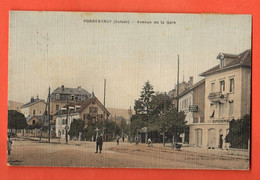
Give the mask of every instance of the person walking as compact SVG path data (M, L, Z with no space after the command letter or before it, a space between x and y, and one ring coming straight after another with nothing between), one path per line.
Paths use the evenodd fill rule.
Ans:
M7 143L7 147L8 155L10 155L12 147L11 147L13 142L12 141L10 137L10 135L8 135Z
M150 137L148 140L148 147L152 146L151 147L153 146L152 143L152 142Z
M98 149L99 149L99 153L101 153L102 149L103 142L102 137L103 136L98 136L96 139L96 152L94 153L98 153Z
M117 136L116 143L117 141L117 145L119 145L119 136Z
M122 141L124 142L124 134L122 137Z
M136 145L138 145L139 141L138 135L137 137L136 135L135 140Z

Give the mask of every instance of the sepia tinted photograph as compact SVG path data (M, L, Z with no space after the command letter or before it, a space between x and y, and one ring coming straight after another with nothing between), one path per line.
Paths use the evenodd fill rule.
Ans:
M7 164L11 166L56 167L136 168L171 169L199 169L250 170L251 114L251 73L252 53L251 49L252 27L252 16L235 14L186 14L164 13L132 13L25 11L10 11L9 20L8 100Z

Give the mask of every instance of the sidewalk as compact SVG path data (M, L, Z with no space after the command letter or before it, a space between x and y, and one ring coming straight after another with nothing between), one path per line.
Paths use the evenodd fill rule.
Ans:
M182 146L181 151L188 152L193 152L201 154L216 155L214 156L228 157L242 159L250 159L250 155L248 151L249 150L233 149L226 150L218 149L211 149L201 148L185 146ZM172 148L172 144L171 143L167 143L166 145L165 143L165 147ZM163 147L163 144L161 144L159 145Z

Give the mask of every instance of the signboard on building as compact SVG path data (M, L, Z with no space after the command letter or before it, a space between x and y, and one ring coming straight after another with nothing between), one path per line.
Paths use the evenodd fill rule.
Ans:
M216 123L229 123L231 121L229 120L214 120L211 122Z
M189 111L192 112L197 112L198 110L198 105L190 105L189 107Z

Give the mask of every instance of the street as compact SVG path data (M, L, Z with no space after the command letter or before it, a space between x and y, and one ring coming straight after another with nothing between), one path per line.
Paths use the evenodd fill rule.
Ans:
M95 142L71 141L67 144L63 141L60 142L56 139L49 143L47 143L45 138L41 143L35 139L17 138L13 140L13 145L11 153L8 157L8 161L9 165L22 166L40 166L89 167L113 167L122 168L126 167L133 168L162 168L173 169L171 168L180 169L248 169L249 167L247 158L243 157L216 155L205 153L192 152L186 151L184 147L180 152L170 147L163 147L162 144L153 144L153 147L149 147L145 144L138 144L120 141L119 145L116 145L116 142L103 142L103 150L101 154L95 153Z

